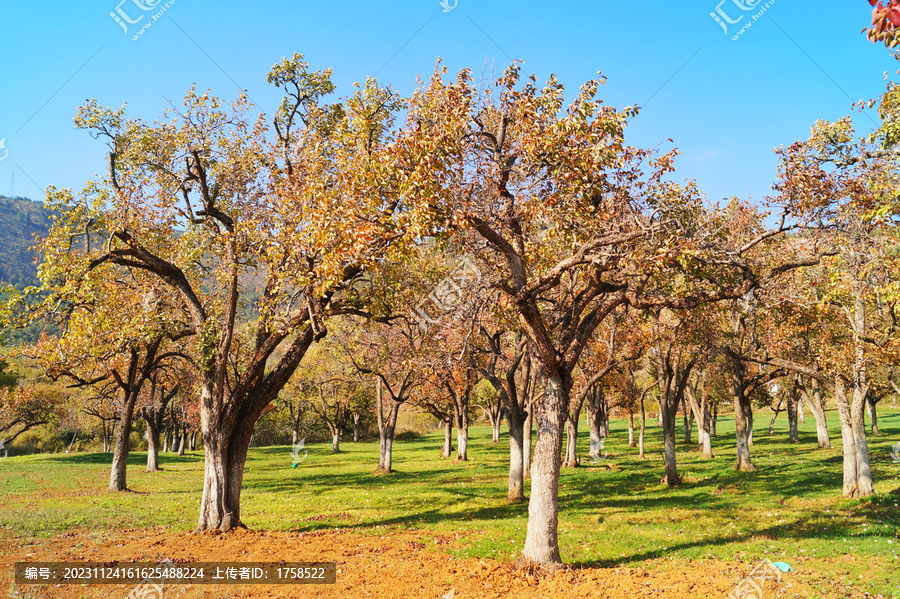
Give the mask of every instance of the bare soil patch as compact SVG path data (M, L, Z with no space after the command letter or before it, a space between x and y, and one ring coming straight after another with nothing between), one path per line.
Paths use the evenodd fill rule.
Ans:
M0 532L0 566L3 572L0 592L25 599L69 599L126 597L133 587L124 585L64 586L12 586L15 561L160 561L164 559L202 561L337 561L338 572L336 585L299 586L247 585L167 585L161 599L226 598L393 598L478 599L511 597L522 598L586 598L631 599L637 597L723 599L752 566L740 563L709 560L655 560L640 568L568 568L543 576L516 569L512 563L480 559L456 559L447 552L465 545L468 534L450 535L424 531L398 531L374 537L344 530L305 532L261 532L240 530L225 534L194 534L161 529L104 532L72 531L50 538L24 540ZM790 573L776 587L768 586L765 598L817 596Z

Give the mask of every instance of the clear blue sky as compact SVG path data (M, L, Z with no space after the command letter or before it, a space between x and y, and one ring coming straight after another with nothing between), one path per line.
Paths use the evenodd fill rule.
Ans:
M628 130L630 145L669 147L669 137L682 152L677 176L696 179L710 199L749 194L756 201L768 193L776 173L775 147L806 137L815 119L836 119L850 113L852 101L876 96L884 90L884 71L894 74L898 67L883 46L872 45L861 33L871 10L864 0L829 0L815 3L777 0L735 42L732 38L767 2L756 0L691 0L675 2L538 2L446 0L447 12L437 0L348 2L175 0L135 42L131 39L167 4L161 0L83 0L78 2L3 0L0 9L0 134L7 148L0 151L0 194L6 195L14 171L16 195L42 199L47 185L80 188L86 180L105 169L105 146L72 126L77 107L90 97L115 108L127 101L130 115L152 120L162 114L168 99L178 102L192 83L230 100L242 89L269 115L278 103L279 95L264 82L267 71L279 58L302 52L314 69L332 67L340 96L350 92L352 83L371 75L408 95L414 88L416 75L429 76L439 56L450 69L499 70L513 58L524 59L524 70L543 79L554 72L572 94L599 70L609 79L601 94L607 104L619 107L636 104L646 106ZM709 14L719 8L731 21L744 17L726 33ZM131 20L144 17L126 31L109 15L117 10ZM854 116L861 130L873 126L869 116Z

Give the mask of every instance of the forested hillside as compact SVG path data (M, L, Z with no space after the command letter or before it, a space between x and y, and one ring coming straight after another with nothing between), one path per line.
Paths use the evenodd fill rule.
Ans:
M37 284L36 275L37 271L33 253L28 249L33 243L34 235L46 235L49 224L49 211L44 208L42 203L34 202L23 197L9 198L0 195L0 283L11 283L20 289L26 286Z

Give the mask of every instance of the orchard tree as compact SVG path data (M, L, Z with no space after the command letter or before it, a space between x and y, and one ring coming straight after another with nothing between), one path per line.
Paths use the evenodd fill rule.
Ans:
M525 501L524 483L527 466L525 462L530 462L530 448L531 426L527 421L531 408L534 380L532 371L531 358L527 345L527 339L521 328L511 331L505 331L502 326L496 328L486 319L478 326L486 344L486 355L481 360L480 374L493 386L506 412L510 439L510 462L507 501L513 503ZM529 440L526 445L526 434Z
M434 204L435 213L456 229L472 230L481 241L477 257L487 265L489 282L509 298L528 340L534 366L540 370L545 395L535 406L538 434L532 471L528 530L522 557L525 562L551 567L561 562L558 540L558 492L562 433L578 360L597 327L620 306L691 308L701 303L742 296L766 277L753 252L791 226L786 215L802 215L807 207L786 206L779 226L740 243L729 237L727 223L705 207L694 184L679 185L670 180L675 151L660 155L624 144L625 123L637 110L605 108L595 97L601 81L588 81L567 108L563 104L563 86L553 77L541 88L533 77L522 83L517 62L494 84L475 86L466 70L452 83L446 83L439 72L410 101L426 122L441 122L460 143L442 148L455 162L452 202ZM674 272L685 276L679 289L666 287Z
M53 322L58 333L44 333L40 341L26 352L38 360L45 373L55 380L67 380L73 388L104 388L103 395L115 387L118 405L113 458L108 489L113 492L127 489L127 460L130 434L137 404L150 377L168 361L181 354L176 342L192 334L191 330L180 318L179 311L161 289L156 289L146 272L122 273L110 268L92 268L91 261L97 248L96 240L109 228L109 217L97 189L90 184L78 201L66 190L49 189L48 200L56 215L47 237L39 241L37 247L44 260L39 267L40 289L31 291L44 301L20 312L20 325L42 320ZM12 303L24 308L26 297L13 297Z
M788 360L768 359L770 363L783 366L830 386L838 406L841 422L844 461L843 496L866 497L874 492L865 427L865 413L870 386L869 364L878 362L879 354L891 345L896 332L898 287L897 279L898 265L896 256L898 208L896 191L899 187L894 120L898 90L891 87L881 100L882 126L868 137L858 140L849 117L833 123L822 121L815 123L809 140L795 143L783 152L782 179L779 188L785 193L826 198L838 206L829 240L838 252L819 267L809 270L811 281L809 303L816 305L819 315L815 324L825 341L813 356L813 364L798 364Z
M146 274L155 286L166 289L192 332L200 382L201 429L206 457L198 530L217 529L225 531L241 525L240 496L246 456L255 423L289 380L312 343L326 335L329 316L363 300L351 287L360 274L387 259L401 260L404 248L431 230L416 202L421 198L440 200L447 160L433 149L444 144L441 127L408 112L409 125L394 127L403 102L392 92L370 79L341 104L323 103L334 90L329 70L311 71L298 54L275 65L267 80L286 93L270 131L262 117L253 117L243 94L228 108L212 95L189 91L182 107L169 109L160 123L126 119L124 109L111 110L90 102L81 108L75 123L109 143L109 174L91 187L109 207L106 241L92 249L89 262L79 271L113 271L124 277ZM261 296L253 312L253 338L241 360L234 360L242 291L264 280Z
M373 320L358 320L352 328L347 326L341 336L340 342L361 383L375 386L375 412L379 435L379 462L374 474L390 474L393 470L392 454L397 421L401 407L412 397L417 388L424 384L426 377L418 360L418 349L421 345L423 333L415 323L405 318L398 318L387 324Z
M159 472L159 459L160 437L167 408L174 397L181 391L181 387L186 381L179 381L163 370L151 374L149 387L146 391L146 399L140 409L140 414L146 423L146 439L148 444L147 459L147 472Z
M0 387L0 440L5 444L10 443L18 437L31 429L54 422L61 409L63 401L59 390L45 382L22 380L16 384Z

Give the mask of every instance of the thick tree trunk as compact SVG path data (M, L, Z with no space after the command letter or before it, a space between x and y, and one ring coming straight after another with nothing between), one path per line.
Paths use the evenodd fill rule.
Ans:
M163 446L162 450L165 454L169 451L170 439L169 440L170 434L169 428L170 427L166 426L162 434L163 440Z
M152 414L145 418L147 424L146 435L148 444L147 461L147 472L155 472L159 471L159 455L160 427L157 426L156 419Z
M566 418L571 382L567 373L549 372L544 370L544 397L536 407L537 428L538 432L532 469L528 527L522 558L527 563L543 566L554 566L561 563L558 539L558 495L562 442L562 431Z
M389 473L393 472L392 467L392 453L394 430L389 427L380 438L380 451L379 464L376 473Z
M457 451L455 459L456 462L460 462L467 461L468 432L467 427L457 427Z
M851 407L846 397L845 387L842 379L838 375L835 382L835 399L840 417L843 455L843 476L842 495L846 497L858 497L858 488L857 465L855 445L855 432L852 424Z
M332 454L336 454L340 453L340 431L332 431Z
M802 395L814 418L816 425L818 448L831 448L830 438L827 423L827 417L818 380L812 378L812 390L804 386L801 390Z
M137 398L137 389L125 397L119 419L115 431L115 445L108 489L110 491L123 491L127 489L127 460L130 449L129 445L134 409Z
M524 465L525 461L524 446L524 420L522 410L508 410L507 421L510 440L510 462L508 482L508 492L507 499L510 504L524 501Z
M189 449L192 451L196 450L197 432L193 430L190 434L189 439Z
M499 443L500 439L500 428L502 423L504 410L499 400L496 405L492 405L489 411L489 416L492 428L492 443Z
M870 497L874 492L874 485L866 436L865 417L865 406L867 389L865 385L861 388L855 385L853 392L853 399L851 407L851 416L854 438L858 495L860 497Z
M353 442L356 443L359 441L360 423L361 415L359 412L355 412L352 414L353 424Z
M744 365L738 357L732 355L731 359L732 373L732 393L734 401L736 437L737 461L735 467L736 471L752 471L756 469L751 460L750 452L752 429L752 406L749 399L746 395L746 390L744 380Z
M204 427L205 470L204 485L197 531L217 529L225 532L237 527L242 527L240 512L240 498L245 464L253 426L238 423L230 440L215 431L210 431L208 427Z
M864 412L864 399L865 389L854 388L852 402L848 401L844 381L839 375L835 383L835 398L838 408L841 423L843 454L843 478L842 495L851 498L868 497L874 493L873 482L865 433Z
M455 461L460 462L468 460L467 450L468 444L469 415L467 408L468 404L464 405L460 405L454 402L454 418L456 419L457 433L457 451Z
M451 457L453 449L452 437L453 425L453 417L449 415L444 423L444 431L445 435L444 444L441 454L442 456L447 458Z
M735 468L738 471L753 471L756 469L751 460L750 449L750 435L752 430L749 419L746 413L746 408L742 403L744 402L735 401L735 416L736 438L737 460Z
M188 433L187 426L185 425L182 430L182 433L179 446L178 455L183 456L186 449Z
M381 379L378 379L377 391L376 395L377 407L376 413L379 431L379 464L374 474L388 474L392 472L392 451L397 418L399 411L400 403L390 400L390 406L386 415L384 413L383 407L382 384Z
M681 483L681 478L677 471L676 438L677 405L672 398L665 398L666 392L661 392L661 413L663 416L663 427L665 476L661 482L671 487L677 486Z

